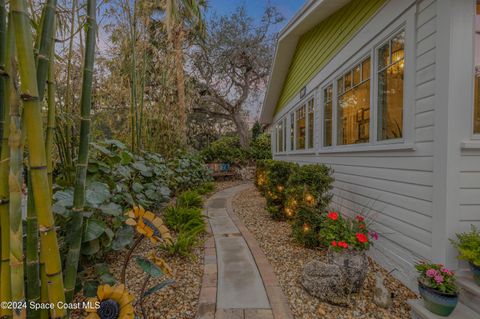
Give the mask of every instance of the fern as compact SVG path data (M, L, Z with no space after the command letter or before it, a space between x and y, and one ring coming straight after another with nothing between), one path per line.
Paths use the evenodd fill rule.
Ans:
M456 234L457 240L451 240L452 244L458 249L459 253L458 259L466 260L470 262L476 266L480 266L480 233L475 225L471 225L471 231L463 233Z
M195 191L190 190L184 192L178 197L177 202L177 207L195 208L202 208L203 206L203 200L201 196Z

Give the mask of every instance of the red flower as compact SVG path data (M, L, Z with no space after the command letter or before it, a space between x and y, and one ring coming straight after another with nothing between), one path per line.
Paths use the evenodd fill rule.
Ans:
M336 247L337 246L337 242L336 241L332 241L331 244L331 246Z
M359 225L360 230L361 229L365 229L365 223L364 225L363 223Z
M333 220L337 220L338 218L338 213L336 212L329 212L327 216L329 218Z
M368 239L366 235L361 233L357 233L356 236L357 240L362 243L364 243L368 242Z
M341 247L345 248L346 249L348 248L348 244L346 242L340 241L339 243L338 241L338 246Z
M357 215L356 218L359 222L363 222L364 221L364 217L360 215Z

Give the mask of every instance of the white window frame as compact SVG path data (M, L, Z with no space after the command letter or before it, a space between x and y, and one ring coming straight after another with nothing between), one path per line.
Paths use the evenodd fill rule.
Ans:
M414 117L415 67L415 20L414 13L406 14L405 19L392 24L388 27L378 36L362 49L349 59L339 68L322 82L319 86L320 121L321 125L319 132L321 142L317 154L326 153L376 151L404 149L413 149ZM405 55L404 59L405 63L404 72L403 127L402 138L396 139L378 141L378 71L378 49L383 45L403 30L405 33ZM337 79L357 65L369 57L371 58L370 73L370 131L368 143L339 145L337 140L338 134L338 84ZM332 107L333 119L332 146L324 146L323 130L324 116L324 96L323 92L329 85L333 85L333 96Z
M288 154L310 154L315 153L317 148L316 144L317 132L316 118L315 114L318 112L317 108L316 90L312 90L309 94L293 107L291 111L287 113L289 118L291 119L291 114L293 114L294 124L293 122L294 138L294 145L289 150ZM305 106L305 123L306 121L305 130L305 149L296 149L297 139L297 110L303 106ZM314 141L313 148L308 148L309 139L308 132L309 128L308 113L308 104L310 100L313 100L313 104L314 110L313 118L314 130L313 129L314 137Z

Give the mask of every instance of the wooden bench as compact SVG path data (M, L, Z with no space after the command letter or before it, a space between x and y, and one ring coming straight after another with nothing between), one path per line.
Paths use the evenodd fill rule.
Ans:
M209 163L208 166L212 171L212 175L215 179L220 178L227 179L235 176L235 173L232 171L231 166L229 163Z

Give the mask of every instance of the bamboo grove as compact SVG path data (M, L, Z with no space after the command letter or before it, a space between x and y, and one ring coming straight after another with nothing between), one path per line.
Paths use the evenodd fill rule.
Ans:
M1 318L67 318L67 311L58 305L72 300L75 286L80 247L82 237L83 203L85 199L85 185L90 129L90 108L92 97L92 77L94 65L96 26L96 0L87 0L87 16L83 26L86 36L86 46L84 50L80 113L80 143L76 165L74 221L77 225L65 264L62 263L52 207L52 197L53 147L56 123L55 75L55 48L57 0L47 0L42 9L39 23L34 23L27 0L0 0L0 133L1 137L0 160L0 257L0 302L14 302L15 307L1 307L0 314ZM22 224L22 193L26 185L27 199L26 207L26 228ZM34 310L27 306L29 302L54 304L52 309Z

